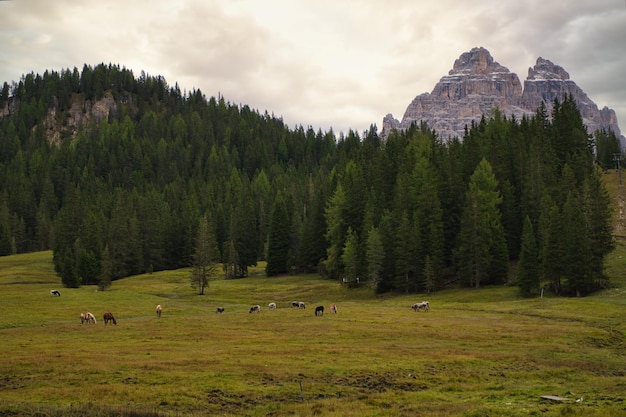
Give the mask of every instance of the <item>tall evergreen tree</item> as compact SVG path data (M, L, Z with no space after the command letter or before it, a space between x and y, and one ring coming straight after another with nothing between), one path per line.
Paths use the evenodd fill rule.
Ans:
M416 232L405 210L399 216L395 234L396 238L394 249L394 254L396 277L395 284L395 288L404 292L415 291L416 285L416 272L417 268L416 261Z
M209 285L209 279L214 273L217 267L217 262L219 254L212 227L207 217L205 215L200 221L198 228L192 260L190 279L192 287L197 290L199 295L204 295L206 289Z
M583 185L583 210L587 227L587 233L589 238L591 255L589 261L593 283L590 284L593 290L608 286L608 281L605 272L605 259L614 250L613 229L612 222L613 216L611 206L611 200L608 192L602 183L600 171L596 169Z
M565 271L563 242L560 236L562 228L562 219L561 212L557 204L546 191L542 197L541 210L539 221L538 234L540 246L539 250L542 269L542 277L550 282L550 286L554 293L560 294L561 290L561 279Z
M286 204L280 192L276 198L273 206L269 228L268 237L268 249L266 271L266 276L274 276L283 273L288 272L288 266L291 238L290 240L292 218L289 212Z
M521 246L521 252L519 256L519 262L517 274L517 284L522 296L526 297L537 296L540 285L540 268L536 240L533 226L529 216L525 216Z
M589 238L586 232L587 227L583 212L581 198L576 190L572 190L568 194L562 210L562 227L560 231L560 237L563 247L563 263L564 267L563 276L565 279L564 286L564 290L569 294L580 296L588 292L591 288L592 281L590 265L588 261L591 257L591 250ZM582 228L583 233L579 232Z
M484 283L504 281L506 276L493 276L495 265L503 263L501 257L507 253L502 254L501 246L504 239L504 231L502 226L498 207L502 200L497 189L498 183L487 160L483 158L471 176L461 223L457 252L459 271L464 284L479 288ZM505 272L500 270L499 274Z
M602 130L594 132L594 140L596 152L596 162L604 169L616 168L616 157L622 158L622 151L619 139L611 129L609 132Z
M350 226L348 229L347 236L341 258L344 266L344 277L350 282L354 282L358 280L358 273L360 261L359 256L359 240L358 236Z
M346 197L342 186L339 184L327 205L325 212L326 221L327 225L326 238L328 242L327 255L325 262L326 271L331 278L339 278L343 271L343 266L341 262L341 257L343 250L347 229L347 225L345 217Z
M98 288L101 292L105 290L111 286L112 281L113 263L110 254L109 249L107 244L103 250L100 268L100 273L98 277Z
M385 255L382 241L378 228L372 227L368 233L366 249L367 273L366 279L370 286L375 289L379 286L384 265L383 263Z

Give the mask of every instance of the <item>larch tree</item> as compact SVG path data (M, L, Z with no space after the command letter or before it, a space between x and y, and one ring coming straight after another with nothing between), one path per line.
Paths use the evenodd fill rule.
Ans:
M219 253L211 224L205 215L200 221L196 238L195 246L192 258L191 273L190 278L192 287L197 290L199 295L204 295L206 289L209 285L209 279L214 273L217 267L217 261L219 258Z

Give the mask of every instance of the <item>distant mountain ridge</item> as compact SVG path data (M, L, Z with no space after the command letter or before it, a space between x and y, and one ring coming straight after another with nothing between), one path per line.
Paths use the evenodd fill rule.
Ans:
M534 66L529 69L523 88L518 76L494 60L488 50L482 47L477 47L462 54L454 63L453 69L437 83L431 93L420 94L409 104L401 120L397 120L392 114L387 114L383 120L382 137L388 136L392 129L406 130L413 123L424 122L442 138L463 137L465 126L470 126L472 121L476 121L496 107L508 117L514 116L519 120L523 115L533 115L543 102L550 115L555 98L561 102L566 95L571 95L574 99L590 134L597 130L612 130L620 140L622 147L626 144L626 139L621 135L615 111L606 107L600 109L570 77L564 69L548 60L540 57Z

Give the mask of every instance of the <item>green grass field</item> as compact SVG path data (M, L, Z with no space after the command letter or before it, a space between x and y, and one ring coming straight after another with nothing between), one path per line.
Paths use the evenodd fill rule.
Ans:
M93 286L64 290L53 270L50 252L0 257L0 339L0 416L22 415L51 416L73 415L102 416L210 415L255 416L613 416L626 415L626 352L624 343L626 294L623 277L618 279L613 288L583 299L564 298L520 299L514 287L445 291L429 295L431 312L414 312L408 307L424 295L375 297L368 288L348 289L313 275L267 278L258 273L247 279L212 281L206 296L196 295L188 283L189 270L171 271L116 280L110 290L98 293ZM626 248L620 244L609 260L609 270L623 269ZM314 317L314 306L337 303L339 314ZM80 311L93 311L99 322L95 325L80 325ZM117 326L103 325L102 313L112 310L118 321ZM565 403L542 400L541 395L556 395L573 400ZM307 310L290 309L290 302L306 301ZM247 313L252 303L263 306L260 314ZM163 317L156 319L155 305L163 305ZM276 301L279 310L268 312L267 303ZM50 297L49 290L59 288L62 297ZM227 310L219 316L214 311L218 305Z
M526 416L626 416L626 264L626 240L617 240L617 247L606 263L613 287L585 298L519 298L515 287L504 286L472 290L448 290L428 295L387 295L376 298L368 288L349 289L314 275L265 278L261 266L246 279L212 281L205 296L196 295L189 284L189 270L168 271L116 280L108 291L99 292L92 286L65 290L53 270L51 251L0 258L0 416ZM314 306L337 303L339 314L314 317ZM96 325L80 325L80 312L91 311L99 319ZM412 312L410 304L429 299L431 312ZM612 195L622 195L615 172L607 174ZM108 310L114 313L119 324L104 326L101 315ZM291 300L307 302L307 310L290 309ZM559 403L540 398L547 394L571 399ZM253 303L263 306L260 314L247 313ZM267 303L276 301L279 310L268 312ZM62 297L49 297L50 289L60 289ZM157 320L155 306L163 305L163 316ZM217 306L226 307L223 315L214 314Z

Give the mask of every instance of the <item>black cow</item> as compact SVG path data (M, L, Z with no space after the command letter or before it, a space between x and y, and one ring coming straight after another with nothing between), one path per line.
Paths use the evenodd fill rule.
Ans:
M217 307L216 310L216 314L220 314L224 312L225 311L224 307Z
M318 316L323 316L324 312L324 306L317 306L315 310L315 315Z
M58 296L60 297L61 295L59 291L55 289L50 291L50 296Z

